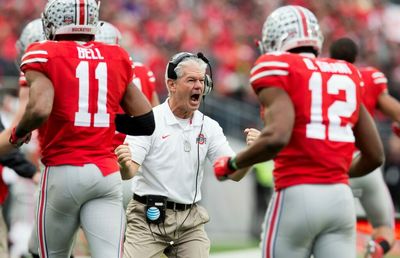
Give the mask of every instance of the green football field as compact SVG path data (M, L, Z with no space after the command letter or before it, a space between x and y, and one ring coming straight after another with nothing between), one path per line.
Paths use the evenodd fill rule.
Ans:
M221 243L215 244L211 246L211 253L210 258L231 258L235 257L248 258L259 258L261 255L258 245L258 241L250 241L246 242L226 243ZM385 256L385 258L400 258L400 254L392 254L390 253ZM357 258L365 258L361 252Z

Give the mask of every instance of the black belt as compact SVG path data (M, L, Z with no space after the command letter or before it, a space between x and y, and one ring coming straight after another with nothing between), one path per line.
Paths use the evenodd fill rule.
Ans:
M182 211L189 209L193 206L195 205L191 204L184 204L168 201L166 203L166 208L169 209L175 210ZM133 195L133 199L143 204L147 204L147 196L141 196L134 194Z

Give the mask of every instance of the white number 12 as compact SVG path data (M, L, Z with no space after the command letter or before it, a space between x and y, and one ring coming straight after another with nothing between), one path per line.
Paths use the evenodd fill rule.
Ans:
M348 123L344 125L341 124L341 117L349 118L353 114L357 107L356 96L356 85L351 79L351 78L345 75L332 75L327 82L327 93L331 95L338 95L340 90L345 90L345 101L335 100L328 108L327 113L329 122L327 136L326 135L326 125L323 124L323 107L322 77L320 72L314 72L309 81L309 89L311 92L311 99L310 122L306 127L306 134L307 138L319 139L323 140L327 138L332 141L341 142L354 142L355 140L351 127L352 125Z
M75 113L74 125L77 126L89 127L91 123L91 113L89 113L89 65L88 61L81 61L76 69L76 76L79 80L78 112ZM110 115L107 111L107 66L105 62L99 62L95 70L95 77L98 81L98 90L97 107L97 111L94 115L94 120L93 127L109 127L110 123Z

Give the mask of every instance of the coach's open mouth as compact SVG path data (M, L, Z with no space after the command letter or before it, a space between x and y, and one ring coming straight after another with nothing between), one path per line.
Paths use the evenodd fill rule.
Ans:
M200 94L194 94L192 95L191 96L191 101L196 102L198 102L200 98Z

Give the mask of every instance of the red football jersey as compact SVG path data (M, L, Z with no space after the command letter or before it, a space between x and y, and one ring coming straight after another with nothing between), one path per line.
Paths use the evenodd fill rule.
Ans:
M134 62L133 66L133 70L134 76L133 81L136 86L140 88L143 93L150 102L155 91L155 78L154 73L142 64L142 63L138 62Z
M47 41L30 45L22 59L21 69L24 73L29 70L35 70L43 73L51 80L54 88L54 97L53 108L47 121L42 150L42 161L46 166L65 165L82 165L90 163L96 164L105 175L119 170L116 158L113 152L112 142L115 132L114 118L120 107L120 103L128 85L133 80L132 63L127 53L120 47L116 45L108 45L94 41L82 44L72 41Z
M374 67L365 67L363 68L359 68L364 84L362 98L363 103L371 115L373 115L378 101L379 96L384 92L387 91L387 79L385 75Z
M133 82L143 93L150 102L152 101L152 97L155 91L155 78L154 73L142 64L143 63L138 62L134 62L133 67L133 74L134 72ZM124 141L126 137L126 135L121 133L116 133L113 143L114 147L115 148L122 144L123 144ZM121 107L119 113L124 113L124 112Z
M293 103L295 110L295 122L291 138L288 144L274 159L275 165L274 172L275 185L277 190L294 185L303 184L317 184L348 183L348 170L353 156L355 138L352 129L353 125L358 121L359 111L361 100L361 87L362 81L357 68L347 62L324 58L313 58L297 54L283 53L269 53L261 56L256 62L251 72L250 81L255 92L268 87L279 87L286 91Z

